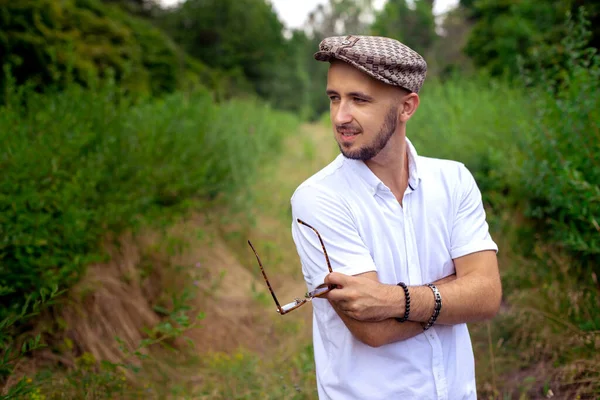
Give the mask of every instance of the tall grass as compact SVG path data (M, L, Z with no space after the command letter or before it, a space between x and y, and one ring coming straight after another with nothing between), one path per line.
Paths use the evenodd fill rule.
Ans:
M528 140L530 119L533 111L524 89L511 86L508 82L490 80L487 76L475 76L468 78L457 76L443 82L433 81L427 83L420 94L421 102L417 111L407 125L407 134L415 144L421 155L456 160L465 164L473 172L488 205L494 205L505 202L509 190L518 185L519 169L523 159L523 154L520 150Z
M76 86L54 95L40 95L31 91L15 89L6 94L7 104L0 109L0 163L2 171L0 179L0 261L3 265L0 275L0 285L13 293L2 297L3 312L18 304L30 293L56 283L63 287L78 279L83 266L97 255L94 249L101 235L132 227L144 217L168 214L167 208L179 210L195 202L219 201L231 203L234 195L250 185L252 176L268 154L277 151L283 133L295 126L295 118L274 112L259 103L236 101L216 105L207 91L189 95L175 94L160 100L149 100L133 106L112 84L94 91L88 91Z
M101 240L141 226L158 223L169 224L170 218L188 210L224 206L243 207L243 194L252 186L255 173L266 160L280 148L282 138L297 127L296 117L274 111L266 105L249 100L237 100L216 104L209 92L199 91L189 94L176 93L161 99L146 99L133 104L119 87L111 82L88 91L74 85L63 91L40 94L24 86L7 85L4 104L0 109L0 263L0 321L12 321L1 325L3 337L9 337L24 320L11 317L21 315L21 307L28 301L36 301L40 292L49 288L68 289L80 279L89 263L105 258L99 245ZM3 364L0 379L11 373L11 366ZM4 347L0 355L13 359Z
M577 21L570 17L567 26L569 35L564 38L562 44L568 57L565 68L555 71L535 71L528 75L542 83L532 93L531 99L537 111L532 128L531 140L526 150L527 161L524 165L523 183L530 189L531 200L526 210L529 216L543 221L543 227L547 228L552 240L563 248L580 258L585 268L578 273L588 279L600 275L600 56L595 48L590 48L586 45L590 37L589 24L581 11ZM596 328L600 330L600 319Z
M597 164L600 154L598 146L599 75L598 56L585 47L586 23L582 20L569 26L571 34L563 43L571 58L565 69L558 71L533 71L534 78L526 81L500 82L474 78L468 80L456 78L444 82L425 85L418 111L409 123L408 133L422 155L454 159L462 162L474 173L487 207L492 234L499 244L499 258L504 291L504 305L499 316L490 323L473 325L472 330L476 352L479 393L488 398L525 398L557 395L561 398L594 398L600 394L600 335L598 279L598 196L600 185Z

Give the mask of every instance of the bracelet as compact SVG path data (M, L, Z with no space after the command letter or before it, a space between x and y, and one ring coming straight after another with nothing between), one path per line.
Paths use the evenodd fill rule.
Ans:
M428 330L432 326L433 326L436 320L440 313L442 306L442 300L441 295L439 291L435 285L429 283L429 284L424 285L429 287L433 291L435 302L434 310L432 315L426 324L422 324L424 331Z
M405 295L405 312L403 317L401 318L394 318L399 322L404 322L408 320L410 309L410 296L408 288L406 284L400 281L397 285L402 287L404 291Z

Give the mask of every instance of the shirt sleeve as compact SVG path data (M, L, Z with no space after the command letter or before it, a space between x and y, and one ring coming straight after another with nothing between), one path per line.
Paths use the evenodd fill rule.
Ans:
M489 227L486 221L486 214L483 206L481 193L472 174L465 166L461 164L458 178L459 184L456 198L458 206L452 228L451 239L451 256L453 259L476 252L486 250L491 250L498 251L497 245L492 239L489 233Z
M315 228L319 233L323 241L333 271L340 272L349 275L354 275L377 270L369 251L359 234L349 208L342 198L334 192L319 186L303 186L296 191L292 197L291 203L292 211L292 234L302 266L303 274L309 291L313 290L324 282L324 278L329 272L323 250L317 234L310 228L297 222L300 219Z

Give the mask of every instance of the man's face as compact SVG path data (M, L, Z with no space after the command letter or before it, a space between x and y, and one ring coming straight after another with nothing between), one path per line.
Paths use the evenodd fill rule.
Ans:
M335 60L330 66L328 74L327 94L330 99L330 116L336 140L343 155L348 158L366 161L376 156L386 145L397 129L398 121L399 101L403 94L400 89L385 84L372 78L346 63Z

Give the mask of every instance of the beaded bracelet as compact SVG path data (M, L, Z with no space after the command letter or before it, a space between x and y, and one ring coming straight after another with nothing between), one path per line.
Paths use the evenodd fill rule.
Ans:
M408 288L406 284L400 281L397 285L402 287L404 291L405 295L405 312L403 317L401 318L394 318L399 322L403 322L407 321L409 317L410 307L410 296Z
M426 324L422 324L424 331L428 330L435 322L440 313L442 306L442 300L441 295L439 291L435 285L429 283L425 285L432 289L434 295L435 303L434 310L432 315Z

